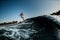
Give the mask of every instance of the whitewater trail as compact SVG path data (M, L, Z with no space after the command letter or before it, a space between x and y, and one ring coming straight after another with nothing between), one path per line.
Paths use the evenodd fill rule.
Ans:
M38 31L28 28L27 29L24 27L30 27L27 25L31 25L31 22L30 24L28 23L24 23L20 24L8 27L5 26L0 28L0 31L1 29L3 33L4 32L2 35L9 38L16 40L21 40L30 38L30 35L37 32ZM23 27L23 28L20 27L24 26ZM1 36L1 35L0 34L0 36Z

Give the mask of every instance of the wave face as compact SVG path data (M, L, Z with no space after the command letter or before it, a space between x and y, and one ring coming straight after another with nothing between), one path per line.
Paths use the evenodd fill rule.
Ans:
M33 18L28 20L26 20L26 22L25 23L20 23L16 25L10 26L10 25L6 25L6 26L0 27L0 40L58 40L57 36L60 38L60 29L59 32L58 32L56 27L57 27L57 25L55 25L55 22L60 25L57 20L55 20L55 19L49 16L44 16L44 17L46 17L46 18L43 18L43 16L42 17L40 16L40 17ZM46 18L49 18L49 19L46 19ZM59 33L59 35L56 34ZM51 20L50 19L51 19ZM53 21L52 21L53 20ZM53 22L54 22L54 23Z

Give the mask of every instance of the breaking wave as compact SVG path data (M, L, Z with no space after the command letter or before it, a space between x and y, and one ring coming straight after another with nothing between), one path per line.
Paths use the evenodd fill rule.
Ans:
M32 36L33 37L33 34L36 34L38 31L33 28L31 25L32 25L32 22L31 23L29 22L28 23L18 23L17 25L10 26L9 24L8 26L3 26L3 27L0 27L0 40L33 40ZM59 18L56 20L57 17L56 16L54 17L54 16L45 16L45 17L48 17L50 19L53 20L55 23L57 23L58 25L60 25L60 19ZM41 31L41 29L38 30L40 31L39 33L40 33L40 37L42 33L42 39L43 39L43 35L46 35L47 33L46 34L43 34L45 32L45 28L42 28L43 26L41 27L42 28L42 31ZM58 35L60 39L60 30L59 30L59 35ZM42 31L44 31L43 33ZM29 20L31 20L29 19ZM54 18L53 17L54 17ZM39 19L39 18L38 18ZM59 20L58 19L59 19ZM34 21L34 20L33 20ZM40 24L39 25L40 25ZM38 28L37 28L38 29ZM40 32L41 32L41 33ZM38 36L39 36L39 35Z

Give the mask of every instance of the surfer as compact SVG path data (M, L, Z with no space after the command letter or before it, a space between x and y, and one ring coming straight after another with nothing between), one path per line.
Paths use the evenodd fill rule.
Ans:
M24 16L23 11L20 15L23 21L24 21Z

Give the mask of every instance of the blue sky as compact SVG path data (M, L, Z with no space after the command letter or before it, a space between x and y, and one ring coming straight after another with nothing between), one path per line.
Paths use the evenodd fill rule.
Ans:
M60 0L0 0L0 23L4 22L15 21L20 21L21 19L19 15L22 11L24 14L25 19L32 17L43 15L48 14L50 14L59 10L60 10Z

